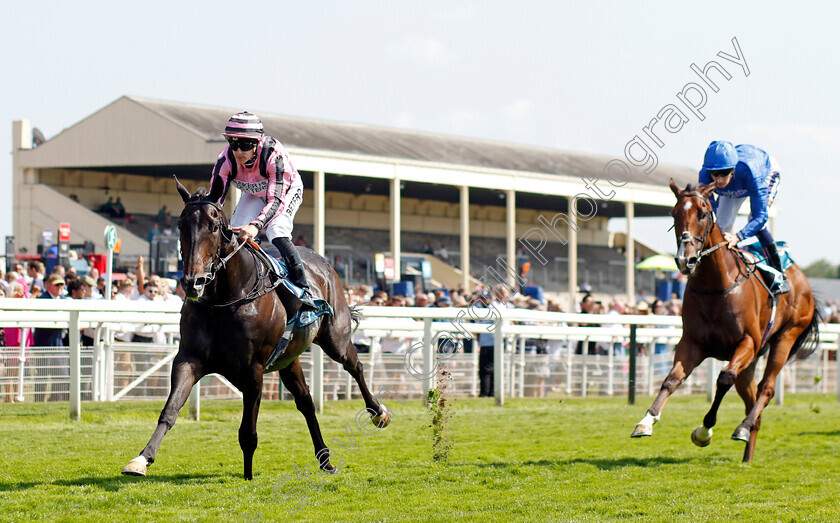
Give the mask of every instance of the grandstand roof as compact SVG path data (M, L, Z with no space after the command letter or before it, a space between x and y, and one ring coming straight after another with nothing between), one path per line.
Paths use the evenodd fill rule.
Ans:
M604 166L613 158L602 155L440 134L362 124L329 121L259 112L267 134L276 137L287 146L326 151L489 168L580 177L602 177ZM209 141L224 141L221 131L230 115L243 108L223 108L134 97L126 97ZM696 181L696 170L680 166L660 165L649 176L633 167L633 182L663 186L672 178L682 184Z
M306 187L312 188L313 172L326 172L329 191L390 195L390 179L399 178L403 197L459 202L458 185L470 187L470 202L481 205L503 205L505 191L514 190L517 208L567 210L568 198L581 193L597 197L581 178L604 179L604 167L615 158L609 156L400 129L258 112L269 134L278 138L288 149ZM245 109L217 107L123 96L33 149L17 149L16 165L21 168L77 169L165 178L173 174L185 179L206 180L224 141L221 131L231 114ZM624 216L624 207L620 202L634 201L636 216L662 216L673 204L673 196L667 185L671 177L681 185L696 181L696 171L687 167L660 164L651 175L631 166L631 181L620 188L603 183L598 187L605 192L615 191L614 204L602 202L599 216Z

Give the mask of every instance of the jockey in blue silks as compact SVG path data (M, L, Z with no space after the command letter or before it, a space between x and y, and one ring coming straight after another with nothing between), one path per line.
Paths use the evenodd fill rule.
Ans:
M729 141L713 141L706 150L703 166L699 174L699 183L706 185L714 184L717 197L711 199L712 205L716 212L718 224L731 249L744 239L756 236L767 254L767 260L782 276L773 290L773 294L782 294L790 291L782 269L778 249L770 232L767 227L769 209L776 197L780 179L780 169L775 159L759 148L746 144L735 146ZM734 235L731 231L740 207L748 197L750 201L750 213L748 224Z

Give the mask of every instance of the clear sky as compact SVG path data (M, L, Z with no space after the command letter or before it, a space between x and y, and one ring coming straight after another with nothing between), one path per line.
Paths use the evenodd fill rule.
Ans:
M782 168L776 238L789 241L793 255L802 265L823 257L840 263L840 244L830 237L840 178L832 174L840 147L840 114L835 87L839 85L837 6L828 2L809 7L787 2L709 2L689 4L674 2L449 1L165 2L151 0L138 3L41 1L5 3L0 32L3 80L0 84L0 141L10 150L12 120L26 118L49 138L124 94L342 121L361 122L622 156L625 146L667 103L679 106L690 119L678 133L661 132L663 147L652 146L660 162L699 167L707 143L716 139L759 145L777 158ZM710 59L720 62L732 77L728 81L712 72L720 91L708 93L702 121L683 106L676 96L688 82L702 82L690 68L692 62L702 68ZM639 239L673 252L675 248L669 220L658 219L636 226ZM0 235L11 234L11 157L0 163ZM736 37L750 72L716 55L721 51L735 56L732 38Z

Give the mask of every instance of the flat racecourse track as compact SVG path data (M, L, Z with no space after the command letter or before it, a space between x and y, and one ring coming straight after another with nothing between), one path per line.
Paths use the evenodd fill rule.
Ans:
M324 438L344 461L342 473L329 477L314 476L314 455L305 423L291 402L263 402L258 425L260 440L255 458L253 483L242 480L242 456L236 439L242 409L238 401L204 401L201 422L188 421L186 408L165 440L146 478L120 476L120 469L144 447L156 424L163 401L83 404L83 421L70 422L66 404L8 404L0 406L0 520L127 521L264 521L300 519L325 521L478 520L664 520L831 521L840 520L840 406L835 395L787 395L785 407L772 405L766 409L753 463L741 464L744 444L728 438L744 414L742 401L732 392L723 403L710 447L696 448L688 438L707 410L706 396L672 397L652 438L633 440L628 436L652 399L639 397L636 406L627 406L626 398L508 399L504 408L494 408L492 399L455 399L451 424L454 446L447 464L431 461L430 416L419 402L385 401L396 415L390 427L373 435L363 435L352 423L362 401L328 402L320 419ZM307 502L293 515L287 514L301 496L281 501L276 498L296 489L308 492ZM333 438L347 439L348 422L357 439L355 453L330 444ZM309 467L311 488L299 477L282 484L283 475L295 476L295 467Z

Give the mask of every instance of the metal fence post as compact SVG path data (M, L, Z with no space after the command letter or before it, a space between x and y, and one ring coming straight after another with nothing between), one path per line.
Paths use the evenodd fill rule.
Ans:
M80 358L80 353L81 337L79 327L79 311L72 309L69 313L69 340L70 388L70 419L78 421L81 419L81 406L80 367L81 363Z
M776 390L775 394L774 403L779 406L783 406L784 402L784 391L785 381L784 377L785 373L784 367L779 373L777 377Z
M105 371L104 384L105 388L104 401L113 402L114 392L114 382L115 366L113 345L114 339L114 333L111 329L107 329L104 341L105 361Z
M432 347L432 318L424 318L424 328L423 347L422 351L423 361L422 389L421 394L424 399L427 392L435 386L435 378L434 359L436 347Z
M500 316L495 322L494 329L494 386L495 406L504 406L504 344L503 321Z
M607 391L607 395L611 397L614 393L614 358L615 338L613 338L609 345L608 350L608 368Z
M519 380L520 385L519 388L519 397L524 397L525 383L525 371L526 367L525 354L525 345L526 339L522 337L519 341L520 348L519 359L519 371L520 369ZM534 393L536 397L542 397L542 391L538 391Z
M628 391L628 402L631 406L635 404L636 382L636 361L637 357L636 336L637 325L633 324L630 328L629 355Z
M324 401L324 367L323 350L317 345L313 344L309 347L312 352L312 394L316 412L320 414L323 413Z
M707 400L711 403L714 399L715 395L716 381L715 373L716 375L716 360L710 357L707 361L709 362L709 371L707 387L708 388L707 395Z
M26 359L26 344L30 329L28 328L21 328L21 334L18 359L18 390L16 400L21 402L25 399L23 394Z
M200 421L200 379L194 385L191 391L189 399L189 419L196 421Z

